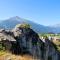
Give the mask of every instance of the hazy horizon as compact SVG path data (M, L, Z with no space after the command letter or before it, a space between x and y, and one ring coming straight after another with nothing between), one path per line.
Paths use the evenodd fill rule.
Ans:
M0 0L0 20L4 20L10 18L11 17L18 16L25 19L30 20L39 24L45 25L46 26L51 25L60 24L60 0Z

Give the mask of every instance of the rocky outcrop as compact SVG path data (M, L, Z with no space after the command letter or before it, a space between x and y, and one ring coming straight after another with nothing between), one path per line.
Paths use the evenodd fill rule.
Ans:
M59 60L59 56L60 56L55 46L49 39L45 39L45 41L41 40L36 32L33 31L28 24L21 24L23 25L20 24L18 25L13 29L11 30L7 30L1 29L0 32L0 42L1 42L3 46L5 46L6 51L7 50L9 50L13 53L18 54L26 54L24 53L32 55L33 57L34 58L38 60L38 59L41 60Z
M45 59L46 60L58 60L58 56L57 49L55 45L56 44L52 44L54 43L49 40L50 39L45 39L45 43L44 41L45 47L44 45L45 49L45 53L44 51L45 57L44 55Z

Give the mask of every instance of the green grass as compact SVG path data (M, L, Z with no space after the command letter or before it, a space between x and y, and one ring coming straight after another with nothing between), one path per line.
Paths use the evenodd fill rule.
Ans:
M43 37L45 36L50 37L48 36L54 37L56 37L60 38L60 34L55 35L57 34L38 34L41 38L43 35Z

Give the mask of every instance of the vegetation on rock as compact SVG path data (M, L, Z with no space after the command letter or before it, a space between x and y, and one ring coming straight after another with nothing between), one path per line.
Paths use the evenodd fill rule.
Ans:
M30 25L28 24L17 24L16 27L25 28L30 28Z

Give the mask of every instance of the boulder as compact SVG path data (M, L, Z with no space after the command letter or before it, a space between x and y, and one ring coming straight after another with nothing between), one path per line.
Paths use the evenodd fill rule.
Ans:
M2 30L4 29L0 30L0 42L4 43L3 44L6 48L6 49L11 51L12 53L17 54L28 54L32 55L34 59L39 60L59 60L60 52L59 54L54 44L47 38L44 39L44 41L40 39L38 35L35 31L30 28L29 24L18 24L16 27L11 30Z

